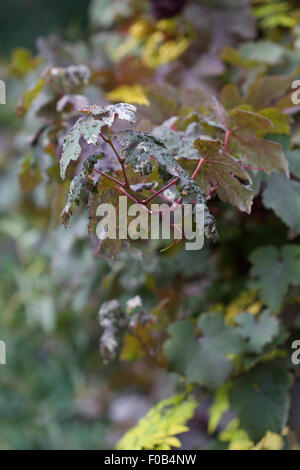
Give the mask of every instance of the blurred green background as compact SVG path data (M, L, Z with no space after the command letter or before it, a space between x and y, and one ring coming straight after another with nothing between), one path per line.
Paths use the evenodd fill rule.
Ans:
M97 321L97 313L102 300L99 291L102 277L108 274L108 264L102 260L94 261L91 249L83 247L86 234L82 220L77 222L72 235L61 227L53 231L51 237L47 234L49 215L42 192L35 194L34 199L21 193L18 184L19 158L25 137L20 130L20 122L15 115L15 107L26 86L25 82L7 79L7 106L0 106L0 186L1 190L0 213L0 338L5 340L7 349L7 366L0 366L0 449L92 449L111 448L122 433L147 411L150 405L143 393L153 390L153 403L160 396L156 384L151 384L151 374L145 379L146 370L127 371L125 366L112 366L108 372L103 366L98 350L100 330ZM0 15L0 78L6 77L8 61L15 48L30 48L34 54L36 38L56 33L65 38L78 40L85 37L89 0L11 0L1 2ZM135 391L130 385L135 382Z

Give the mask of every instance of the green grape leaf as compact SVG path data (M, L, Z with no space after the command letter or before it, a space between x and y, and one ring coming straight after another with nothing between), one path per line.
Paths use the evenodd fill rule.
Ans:
M193 398L183 395L177 395L162 401L148 412L147 415L138 422L137 426L127 432L118 443L116 447L117 450L171 450L172 447L180 447L181 443L175 436L189 430L185 423L193 417L197 404Z
M272 132L274 134L290 134L290 126L292 122L292 118L288 115L284 113L280 110L276 108L267 108L259 110L259 114L265 117L271 121L273 125ZM261 138L269 132L265 130L260 131L256 134Z
M228 202L237 207L242 211L250 213L254 194L251 185L251 178L240 162L227 153L223 152L223 145L221 141L202 137L194 141L194 146L200 153L198 160L192 159L179 159L179 163L191 174L195 171L201 155L205 160L198 172L195 179L201 189L208 195L213 188L217 187L217 193L221 200Z
M229 112L229 128L233 130L236 128L241 130L241 131L245 130L247 132L255 132L263 130L271 131L273 126L270 120L256 113L240 108L236 108Z
M236 412L242 428L244 429L252 440L256 442L263 438L267 431L281 433L282 430L286 423L289 404L288 390L291 384L290 375L284 370L272 363L264 363L251 370L245 375L234 380L230 392L230 401L231 409Z
M229 83L231 84L226 84L222 89L220 93L220 100L223 107L227 110L229 110L236 107L244 104L244 100L237 85L235 84Z
M285 172L287 176L289 175L288 166L288 162L284 154L282 146L278 143L256 137L256 132L272 132L273 125L271 121L262 115L241 109L234 109L230 114L229 128L232 132L229 139L229 149L238 153L241 158L245 158L255 168L259 167L269 174L272 172Z
M274 246L265 246L257 249L251 253L250 260L253 266L251 270L251 275L253 279L249 284L251 288L258 289L262 298L273 312L278 312L281 307L289 286L295 285L299 285L300 269L300 245L284 245L280 250Z
M279 331L279 324L278 319L271 315L269 311L265 309L258 318L251 314L247 313L243 313L238 315L235 320L237 327L237 331L240 336L246 340L247 348L249 352L253 352L258 354L262 353L264 346L271 342L275 338Z
M184 321L177 322L171 325L168 329L170 337L165 344L165 352L171 368L178 372L185 373L188 381L197 383L212 389L216 389L226 382L234 370L234 363L231 356L242 352L244 348L244 343L233 328L225 324L223 315L218 313L200 314L197 325L203 335L197 340L194 334L194 329L190 322Z
M220 135L220 125L225 130L230 132L228 143L228 151L239 156L240 159L247 160L251 166L264 170L268 175L272 172L285 172L288 177L289 173L288 168L288 163L280 143L264 139L258 138L258 134L271 134L274 128L272 121L264 116L245 109L235 108L227 114L222 104L213 98L209 106L210 115L212 119L210 127L205 127L206 131L209 135Z
M259 76L252 80L247 90L245 97L241 95L239 88L234 84L228 84L223 87L220 94L220 100L225 109L229 110L239 106L247 104L249 106L255 111L259 111L266 108L270 108L280 98L285 95L288 90L290 90L290 86L293 80L293 75L274 75L270 76Z
M255 78L250 84L245 98L245 102L251 106L255 110L259 110L270 107L273 103L285 94L290 88L291 84L293 80L293 76L279 75L274 75L272 76L260 76Z

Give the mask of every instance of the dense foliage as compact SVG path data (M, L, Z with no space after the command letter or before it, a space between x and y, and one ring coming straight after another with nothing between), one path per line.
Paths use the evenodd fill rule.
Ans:
M88 42L67 43L54 36L39 40L36 56L24 49L15 50L10 63L1 67L15 94L22 94L16 108L18 125L7 110L0 116L7 126L1 138L7 147L0 164L4 169L1 232L4 268L1 272L3 336L14 353L14 363L1 372L4 392L0 402L3 425L0 435L3 447L69 448L168 449L180 447L198 449L269 449L298 448L300 436L298 366L292 362L292 342L300 336L300 168L299 105L293 104L293 82L299 78L300 18L297 2L276 0L178 1L92 0L89 11L90 25ZM117 205L120 194L127 197L128 206L139 201L148 209L150 202L166 202L169 207L204 204L205 244L200 251L186 251L184 239L158 240L113 240L96 237L97 208L103 201ZM13 426L22 426L30 428L30 438L15 435ZM134 412L130 399L143 402L142 413ZM17 154L19 187L15 184Z

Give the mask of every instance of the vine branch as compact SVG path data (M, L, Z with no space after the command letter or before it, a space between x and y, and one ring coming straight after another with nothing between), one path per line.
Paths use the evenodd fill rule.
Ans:
M130 186L128 178L126 172L125 163L125 159L120 156L115 147L111 139L110 130L109 128L109 134L108 138L103 135L103 133L100 133L101 138L103 139L105 143L107 143L111 147L119 162L121 166L124 178L124 186L128 188Z

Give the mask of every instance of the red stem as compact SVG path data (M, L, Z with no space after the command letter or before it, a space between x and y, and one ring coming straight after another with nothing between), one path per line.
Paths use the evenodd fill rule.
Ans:
M207 198L210 198L214 192L218 189L219 185L218 181L211 189L207 195Z
M168 184L162 188L158 191L157 191L146 199L142 202L146 205L154 198L158 195L163 192L167 189L173 185L178 181L179 177L176 178L176 179L172 181Z
M224 145L224 150L223 148L224 154L227 150L229 141L229 138L232 132L230 131L232 130L227 129L225 136Z
M120 187L119 190L123 193L133 202L139 204L140 202L140 201L136 199L131 195L122 187Z
M109 144L116 156L122 168L122 170L124 177L124 186L128 188L130 185L127 177L125 165L125 159L120 157L110 137L110 133L109 136L109 138L107 138L101 133L100 132L99 136L103 139L105 143Z
M170 204L174 204L175 201L173 201L167 198L163 195L160 194L160 198L164 200ZM156 193L156 192L153 188L151 191L152 193Z
M120 191L124 194L133 202L137 204L143 204L143 205L145 204L141 201L135 198L131 195L122 187L120 187L119 190ZM147 210L151 215L152 213L152 212L149 208L145 206Z
M201 158L192 176L192 179L195 179L196 176L201 167L204 163L205 162L205 158L203 158L205 157Z
M120 186L124 187L124 183L119 181L116 179L99 170L94 168L93 171L94 171L107 178L114 182Z

